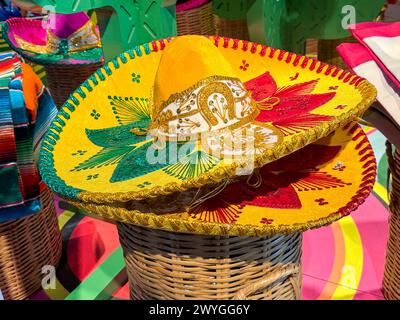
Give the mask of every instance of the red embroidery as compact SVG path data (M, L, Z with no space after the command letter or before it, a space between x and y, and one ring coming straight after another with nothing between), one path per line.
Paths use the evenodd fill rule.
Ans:
M245 83L246 89L251 92L252 97L261 107L264 111L260 113L257 119L264 122L271 122L282 130L286 134L302 131L306 128L312 127L322 122L332 120L331 116L309 114L311 111L329 102L337 93L333 92L320 94L312 94L319 80L319 79L279 88L270 73L266 73Z
M241 70L246 71L248 69L249 65L246 61L247 60L243 60L242 63L242 65L240 67Z
M225 201L221 199L214 199L211 201L207 201L198 206L194 211L190 213L190 216L199 220L209 222L213 222L225 224L231 224L235 223L241 212L240 208Z
M290 77L290 80L293 81L298 79L299 75L298 71L295 75L295 76Z
M316 202L321 206L326 205L329 203L323 198L318 198L320 199L316 199L315 202Z
M272 224L274 220L273 219L263 218L262 218L260 222L262 224L264 224L268 225Z
M266 165L260 171L262 178L262 185L258 188L253 188L244 182L240 182L230 185L215 198L209 200L204 203L194 212L191 215L199 220L233 224L240 214L243 207L249 205L267 208L282 209L302 209L302 204L297 192L305 192L315 190L320 190L343 187L350 184L343 181L324 172L319 171L318 167L325 163L332 161L341 150L341 146L331 146L312 144L294 153L272 163ZM323 199L318 203L321 205L329 204Z

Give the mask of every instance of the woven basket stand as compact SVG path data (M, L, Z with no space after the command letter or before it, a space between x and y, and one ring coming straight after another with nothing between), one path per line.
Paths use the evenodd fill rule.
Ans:
M215 34L222 37L226 37L236 39L249 40L249 34L248 29L247 20L232 20L224 18L214 15Z
M41 197L43 208L39 213L23 218L6 222L0 223L0 289L5 299L16 300L25 299L41 288L42 278L45 276L42 273L42 268L47 265L57 267L61 256L62 242L53 200L53 194L47 189L42 192Z
M396 150L393 155L391 143L387 142L387 152L389 167L389 175L391 175L390 211L389 224L389 236L387 246L386 259L383 283L383 294L387 300L400 300L400 151Z
M131 299L140 300L188 300L192 299L211 300L229 300L234 299L247 300L255 300L300 299L301 289L301 249L302 237L301 233L283 236L279 235L269 238L234 237L222 236L207 236L176 233L140 227L125 223L118 223L118 228L121 244L123 248L130 286L130 293Z
M176 13L177 31L178 35L188 35L192 34L201 35L214 35L214 29L212 7L212 1L195 8L178 12Z
M50 65L45 65L46 76L47 86L48 87L57 107L60 108L69 97L81 84L99 68L103 65L103 62L96 63L85 65L58 65L54 64Z

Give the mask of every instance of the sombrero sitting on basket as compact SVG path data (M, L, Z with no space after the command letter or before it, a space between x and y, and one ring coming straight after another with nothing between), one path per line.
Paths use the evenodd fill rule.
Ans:
M3 24L3 36L12 49L16 51L23 57L40 64L86 64L98 62L102 59L101 41L98 29L86 14L82 12L74 14L49 14L47 20L42 20L23 18L14 18L10 19Z
M262 167L259 172L259 180L257 186L255 176L250 181L246 178L240 179L220 190L214 197L209 197L214 191L210 188L193 189L183 192L177 192L169 196L124 203L115 203L114 206L90 204L73 200L74 205L90 213L104 218L151 228L177 232L213 235L248 236L270 236L283 233L287 234L327 225L349 214L360 206L369 195L374 185L376 173L376 163L373 151L364 132L358 124L352 123L337 130L332 134L285 157Z
M143 199L195 188L239 175L248 174L254 169L276 160L324 137L362 114L375 99L376 91L367 81L350 73L304 57L252 43L229 39L183 36L168 42L163 40L150 43L123 54L100 69L77 90L62 108L47 135L41 150L40 169L43 178L54 191L67 199L100 204Z

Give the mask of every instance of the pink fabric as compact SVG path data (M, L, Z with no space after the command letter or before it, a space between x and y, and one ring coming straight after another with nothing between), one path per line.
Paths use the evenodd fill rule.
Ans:
M211 1L209 0L189 0L189 1L177 5L176 8L176 12L179 12L196 8L201 6Z
M47 27L57 36L60 38L66 38L80 28L90 20L86 13L80 12L82 13L70 14L51 14L47 22L39 20L20 18L13 18L8 20L7 22L10 27L9 37L14 46L18 46L15 40L14 34L18 36L24 40L33 44L45 46L47 37Z
M400 36L400 22L392 23L378 22L376 23L372 22L365 23L361 23L356 25L351 26L349 29L355 39L359 41L365 48L382 70L397 87L400 88L400 82L392 73L388 68L374 53L368 46L364 41L364 39L377 36L380 37L388 37L388 38Z
M6 21L10 28L9 37L14 46L18 47L17 43L15 39L14 34L26 41L36 45L42 45L42 46L46 45L46 30L42 26L42 22L38 20L31 20L20 18L13 18Z
M83 26L87 23L90 19L87 14L83 12L71 14L53 14L49 15L49 19L48 22L51 30L54 34L60 38L66 38Z
M358 39L362 39L370 37L378 36L383 37L393 37L400 36L400 22L391 23L379 22L366 22L350 26L350 30L354 36Z
M367 49L366 49L361 45L357 43L343 43L337 47L337 50L347 65L352 69L356 67L369 61L373 60Z

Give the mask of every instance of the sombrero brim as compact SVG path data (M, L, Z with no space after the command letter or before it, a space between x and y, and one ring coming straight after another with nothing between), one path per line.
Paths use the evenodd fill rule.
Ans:
M352 123L345 128L339 129L330 135L294 153L261 168L262 184L257 188L250 187L244 179L230 185L215 197L208 200L189 212L185 208L189 205L197 191L191 190L152 200L116 204L112 206L98 205L79 202L71 202L75 205L95 215L105 218L147 227L177 232L216 235L245 236L271 236L275 234L290 233L325 226L349 214L365 201L374 186L376 173L376 164L374 154L366 136L359 125Z
M45 54L33 51L36 46L41 46L45 47L46 37L46 31L43 27L42 23L38 20L35 20L23 18L14 18L2 23L2 28L3 38L11 48L23 57L38 64L46 65L50 64L65 65L85 65L94 64L103 61L103 52L101 48L93 48L77 52L73 52L69 53L67 59L65 56L58 54ZM19 35L24 36L24 31L29 30L30 33L36 35L37 43L33 43L32 51L23 49L18 46L18 43L15 37ZM29 41L28 37L25 41Z
M131 133L132 128L148 127L151 120L151 114L148 102L163 48L168 45L168 41L162 40L144 45L122 54L95 73L73 94L60 111L43 142L39 166L42 176L51 189L65 198L100 204L142 199L159 196L202 186L237 174L237 169L243 164L214 158L200 150L194 150L189 156L195 158L195 165L187 157L172 165L150 164L146 161L147 144L144 139ZM274 104L270 110L262 111L256 120L269 126L283 135L283 139L254 157L255 167L261 167L322 138L361 115L376 98L376 90L369 82L351 73L305 57L244 41L210 37L216 46L237 71L240 79L252 94L253 99L262 103L267 100Z

